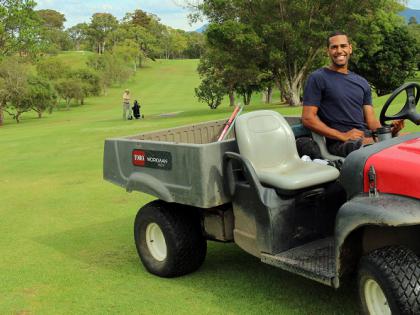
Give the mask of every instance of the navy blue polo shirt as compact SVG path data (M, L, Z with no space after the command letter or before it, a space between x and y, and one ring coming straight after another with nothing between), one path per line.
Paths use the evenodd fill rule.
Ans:
M364 117L363 106L372 104L372 99L370 87L367 81L362 77L352 72L345 74L334 71L327 68L321 68L312 73L307 80L304 91L303 106L318 106L318 117L328 126L342 132L346 132L354 128L364 131L368 130Z

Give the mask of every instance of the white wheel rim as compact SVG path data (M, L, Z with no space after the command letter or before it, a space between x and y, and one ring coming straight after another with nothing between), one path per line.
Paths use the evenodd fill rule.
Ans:
M384 293L379 285L376 281L372 279L368 279L365 283L364 288L364 293L368 310L370 315L391 315L391 311Z
M155 223L150 223L146 229L146 243L149 251L155 260L162 261L167 257L167 248L165 239L162 231L160 227Z

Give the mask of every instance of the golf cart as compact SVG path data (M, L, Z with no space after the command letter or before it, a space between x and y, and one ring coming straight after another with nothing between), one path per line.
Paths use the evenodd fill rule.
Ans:
M298 156L295 141L297 137L313 135L300 124L300 117L284 117L274 111L260 110L238 116L234 132L225 141L215 142L226 121L215 121L126 137L106 140L104 154L104 178L131 191L141 191L159 198L141 207L134 222L135 243L142 263L150 273L163 277L176 277L195 271L201 266L205 258L208 240L234 242L245 251L266 263L311 279L338 289L347 275L357 272L361 306L365 314L420 314L420 215L420 132L393 138L387 136L386 128L380 132L382 141L355 151L344 159L328 154L323 137L314 135L324 157L330 160L341 160L340 168L304 161ZM415 109L420 97L420 86L414 83L404 85L395 91L382 109L380 120L384 127L391 119L406 119L420 125L420 116ZM397 115L387 115L390 105L401 92L406 92L406 103Z

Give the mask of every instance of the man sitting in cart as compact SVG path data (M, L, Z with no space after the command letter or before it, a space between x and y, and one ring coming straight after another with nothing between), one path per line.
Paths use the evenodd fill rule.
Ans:
M353 49L348 37L344 32L336 31L328 36L327 43L327 52L330 59L330 65L319 69L310 74L306 83L304 91L302 118L303 125L316 133L326 137L327 147L331 154L345 157L350 153L364 145L373 143L372 132L381 127L381 125L374 112L370 87L366 79L348 70L348 65ZM396 135L404 126L404 120L393 121L392 134Z

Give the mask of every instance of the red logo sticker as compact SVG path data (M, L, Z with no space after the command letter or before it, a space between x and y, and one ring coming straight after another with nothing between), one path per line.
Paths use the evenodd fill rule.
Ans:
M145 164L145 152L140 150L133 150L132 155L132 159L133 165L138 166L144 166Z

